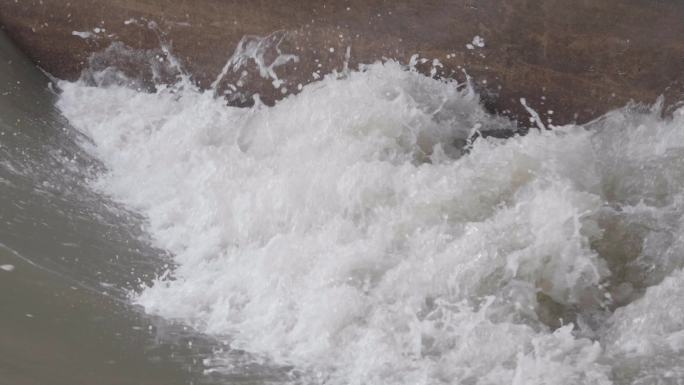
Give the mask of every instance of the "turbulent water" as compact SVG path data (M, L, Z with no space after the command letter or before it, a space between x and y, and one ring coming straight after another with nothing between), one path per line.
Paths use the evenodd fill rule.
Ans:
M468 141L478 131L515 129L514 123L485 113L472 89L427 77L390 60L315 82L271 107L258 103L252 108L228 107L223 99L184 84L145 92L121 85L94 86L86 82L60 82L59 109L86 138L80 144L107 167L91 186L144 215L154 246L170 251L177 263L152 284L131 295L147 312L184 323L272 365L291 368L289 381L297 383L355 384L684 384L684 143L684 108L663 119L658 108L625 107L583 126L570 125L503 139L483 138ZM232 365L226 354L218 351L205 363L218 372Z

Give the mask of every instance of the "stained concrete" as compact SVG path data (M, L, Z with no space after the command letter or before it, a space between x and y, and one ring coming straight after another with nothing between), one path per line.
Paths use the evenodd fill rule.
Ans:
M171 43L173 52L198 82L205 87L211 83L244 35L267 35L278 30L285 34L281 50L299 55L301 61L281 66L275 71L285 80L288 92L296 91L298 84L314 81L313 72L320 69L323 73L342 68L347 47L351 47L351 67L386 57L407 62L415 52L426 58L438 58L444 66L440 75L464 79L463 68L476 81L486 106L493 111L526 120L527 115L518 101L522 97L546 119L551 118L555 123L584 122L632 100L651 104L662 93L671 107L684 98L684 2L676 0L355 0L346 1L280 0L263 1L205 0L0 0L0 23L21 48L44 69L60 78L75 79L87 64L89 55L119 41L135 48L156 49L161 40ZM268 104L283 96L269 81L249 76L244 87L248 94L258 92ZM95 28L105 28L94 40L73 36L72 31L91 31ZM476 34L484 38L485 47L466 48ZM139 63L128 63L129 71L142 71ZM235 82L240 74L234 74L225 81ZM429 73L430 66L425 64L421 69ZM158 27L150 28L149 21L154 21Z

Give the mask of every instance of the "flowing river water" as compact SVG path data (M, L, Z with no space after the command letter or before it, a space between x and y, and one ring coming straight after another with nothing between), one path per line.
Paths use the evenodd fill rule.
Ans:
M432 78L389 60L331 74L272 106L231 107L213 92L196 89L169 54L160 56L178 76L178 83L147 89L111 68L93 72L76 82L52 81L21 56L3 36L0 42L0 349L0 384L184 384L219 383L394 384L684 384L684 108L663 114L661 106L626 106L585 125L551 126L530 114L537 128L518 136L516 123L485 113L475 92L467 85Z

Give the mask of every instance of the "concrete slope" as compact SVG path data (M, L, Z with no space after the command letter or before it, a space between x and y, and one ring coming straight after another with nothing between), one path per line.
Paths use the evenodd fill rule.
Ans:
M586 121L631 100L650 103L663 93L671 105L682 99L684 77L684 1L624 0L403 0L399 1L365 0L334 1L136 0L0 0L0 22L12 38L43 68L61 78L76 78L86 64L89 55L119 41L136 48L158 48L160 34L165 41L172 42L173 50L203 87L209 85L244 35L267 35L275 31L287 31L281 50L299 55L301 60L278 68L277 73L289 81L284 85L290 93L301 83L314 81L313 72L342 69L346 47L351 47L351 64L369 62L385 57L407 61L414 53L441 60L443 76L463 78L462 67L477 80L486 104L491 110L527 120L527 115L519 102L519 97L526 97L530 105L555 122ZM272 86L270 80L251 79L245 87L248 94L257 92L269 103L284 94ZM484 38L484 48L472 44L475 35ZM150 30L148 21L154 21L159 28ZM83 31L93 35L85 40Z

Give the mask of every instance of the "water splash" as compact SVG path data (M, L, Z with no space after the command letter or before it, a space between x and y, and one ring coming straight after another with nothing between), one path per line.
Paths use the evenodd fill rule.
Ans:
M261 77L272 80L273 88L280 88L282 84L282 80L276 75L275 69L290 62L298 62L299 59L297 55L283 53L280 47L283 41L287 36L287 32L283 31L277 31L263 37L252 35L244 36L240 41L231 57L226 63L220 73L211 85L212 89L216 90L225 77L230 71L235 72L246 66L249 63L254 63ZM272 59L267 58L272 55Z
M651 383L682 379L681 269L684 264L684 109L677 110L670 119L632 105L584 126L569 125L504 140L490 137L469 141L475 132L491 129L515 131L514 123L484 113L472 88L427 77L391 61L363 66L343 77L329 76L271 107L260 105L247 109L228 107L210 91L163 89L148 94L118 85L99 87L63 82L59 106L74 126L94 141L87 148L109 167L94 186L146 215L155 245L173 252L179 267L134 297L151 313L180 321L280 365L294 365L293 375L298 382L341 384L453 383L474 384L578 384ZM247 40L237 49L243 59L230 60L216 81L248 60L261 60L265 76L278 80L272 71L277 60L266 65L259 53L260 40Z

